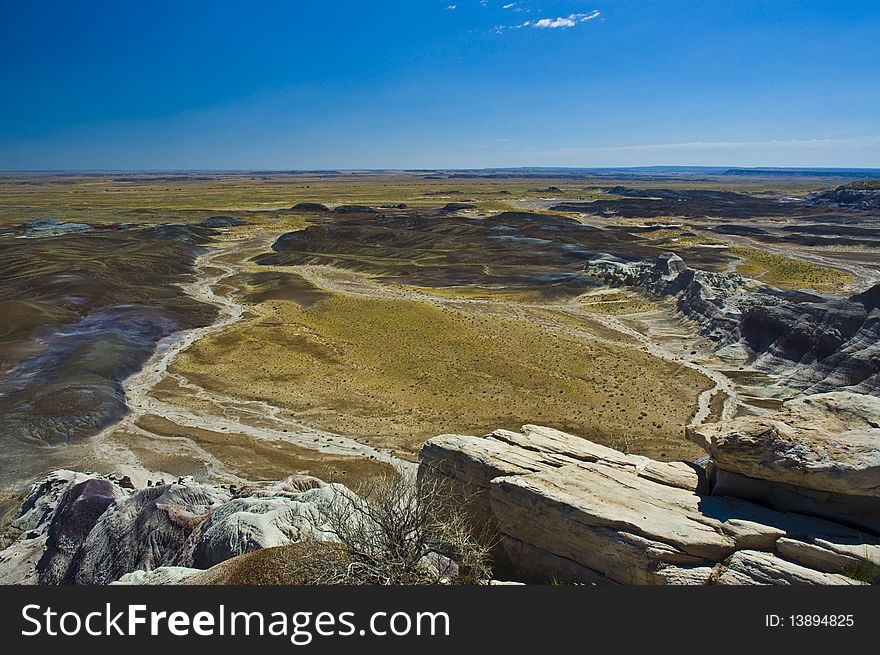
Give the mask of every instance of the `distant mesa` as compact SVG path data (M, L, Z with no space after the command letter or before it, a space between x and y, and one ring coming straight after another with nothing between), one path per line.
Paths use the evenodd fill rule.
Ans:
M606 189L606 193L610 195L620 195L624 196L633 195L638 195L638 192L634 192L634 190L627 187L620 185L619 185Z
M170 223L168 224L157 224L138 231L138 235L142 238L156 239L177 241L195 245L201 246L208 242L212 235L211 228L201 224L197 225L175 224Z
M801 218L810 213L810 208L821 206L820 198L814 198L814 202L805 206L801 203L773 197L762 197L730 191L699 189L671 189L661 188L639 189L619 185L606 188L606 194L617 197L585 201L564 202L550 207L550 211L575 212L597 215L615 216L619 218L667 218L671 216L700 219L707 218L723 218L727 221L770 216Z
M229 216L214 216L206 219L200 223L201 226L209 228L225 228L242 226L248 224L247 222L241 219Z
M374 213L377 211L373 208L368 206L360 205L341 205L332 210L336 213L342 214L347 213Z
M386 204L380 205L380 208L385 209L407 209L408 205L404 203L397 204Z
M529 191L533 193L560 193L563 191L558 187L554 186L550 186L544 189L530 189Z
M293 206L291 209L295 211L308 212L325 212L329 211L329 208L323 204L319 203L305 202L300 202Z
M20 231L21 235L26 237L33 238L50 237L64 234L82 232L93 229L90 225L82 223L72 222L68 222L52 219L37 219L21 226Z
M452 202L446 204L443 208L444 211L448 211L452 212L472 209L476 209L476 205L470 203L460 202Z

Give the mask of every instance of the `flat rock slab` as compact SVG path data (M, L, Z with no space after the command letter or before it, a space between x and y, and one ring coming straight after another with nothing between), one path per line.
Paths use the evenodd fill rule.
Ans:
M717 561L733 552L736 544L734 539L723 532L720 521L704 516L699 508L700 498L691 492L659 484L622 470L599 464L583 463L528 475L498 478L492 482L491 499L502 528L512 536L525 527L523 518L532 524L534 515L543 516L548 522L554 515L564 519L568 527L607 528L643 536L669 545L692 556ZM532 513L530 517L522 514L518 507L527 507ZM553 525L544 525L548 533L556 532ZM536 540L542 537L534 533L532 543L541 546Z
M661 462L635 455L629 455L585 439L550 428L526 424L520 433L507 430L497 430L484 437L446 434L433 438L424 445L420 453L420 462L450 477L485 488L493 478L506 475L518 475L580 463L597 463L627 470L641 477L667 485L693 491L699 487L700 479L694 467L684 462Z
M877 581L880 577L880 544L843 544L821 538L815 538L810 541L804 541L786 538L780 538L777 543L777 550L779 554L789 560L819 571L846 574L867 581Z
M820 572L785 560L770 553L755 551L738 551L726 562L717 580L718 585L862 585L866 583L838 574Z

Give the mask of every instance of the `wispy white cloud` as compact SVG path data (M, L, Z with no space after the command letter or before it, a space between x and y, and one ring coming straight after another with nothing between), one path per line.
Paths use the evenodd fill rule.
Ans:
M569 28L574 26L597 18L601 15L599 11L594 11L588 14L582 13L575 13L571 14L566 17L548 18L543 18L532 23L532 27L540 29L548 29Z
M455 10L457 7L457 5L449 5L445 8L448 10Z
M502 6L502 9L510 9L514 7L517 3L513 2L515 3L509 3Z
M526 28L547 30L548 29L568 29L595 19L599 18L602 14L597 10L590 13L574 13L564 16L554 18L550 17L536 20L528 20L522 23L516 25L500 26L496 26L496 32L501 33L509 29L518 30ZM515 3L510 4L502 8L513 7Z

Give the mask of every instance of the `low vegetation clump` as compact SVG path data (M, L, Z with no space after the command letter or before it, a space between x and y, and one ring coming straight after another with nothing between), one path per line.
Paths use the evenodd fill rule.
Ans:
M580 296L578 300L586 311L608 315L623 315L649 311L655 306L652 302L624 292L601 294L591 294Z
M358 494L338 494L319 509L321 514L313 519L315 529L331 540L308 539L292 544L250 552L226 561L189 579L186 584L223 585L428 585L441 584L472 585L488 583L492 572L491 554L498 540L491 530L477 526L468 518L474 498L455 492L447 483L436 478L422 478L411 472L395 472L373 478L358 487Z
M432 476L418 477L413 472L401 472L393 475L374 478L360 489L360 495L338 494L322 508L322 530L329 531L340 544L343 566L328 567L318 578L317 582L328 584L368 584L391 585L437 584L482 584L491 578L491 551L495 544L490 531L476 528L469 516L472 500L455 492L449 484Z
M842 574L851 579L869 584L880 584L880 567L868 553L866 547L864 557L859 559L859 563L843 570Z

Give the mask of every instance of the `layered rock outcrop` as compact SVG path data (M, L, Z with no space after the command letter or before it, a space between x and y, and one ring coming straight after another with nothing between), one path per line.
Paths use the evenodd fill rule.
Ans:
M61 470L34 485L8 530L11 544L0 553L0 584L106 584L138 570L148 572L161 567L207 568L238 555L270 547L295 543L305 538L330 539L320 510L338 494L351 494L345 487L304 476L293 476L280 482L251 485L245 488L221 487L199 483L189 478L136 490L114 478Z
M835 189L815 194L810 199L812 203L822 205L835 205L842 208L860 210L875 210L880 209L880 182L875 180L854 183L840 186Z
M719 355L734 362L751 362L756 368L780 375L782 383L801 392L819 393L843 388L862 393L880 395L880 285L848 298L827 297L805 292L788 292L762 285L736 274L701 271L689 268L679 256L668 253L654 260L623 262L610 257L593 259L584 270L608 284L634 286L659 295L675 297L678 312L699 324L700 333L717 344Z
M870 569L877 536L814 516L774 509L745 499L711 493L712 480L700 467L682 462L665 463L625 454L556 430L527 424L520 433L498 430L484 437L443 435L427 441L420 454L420 475L445 478L476 498L474 521L497 529L499 540L496 575L525 581L642 584L862 584L864 576L843 573Z

